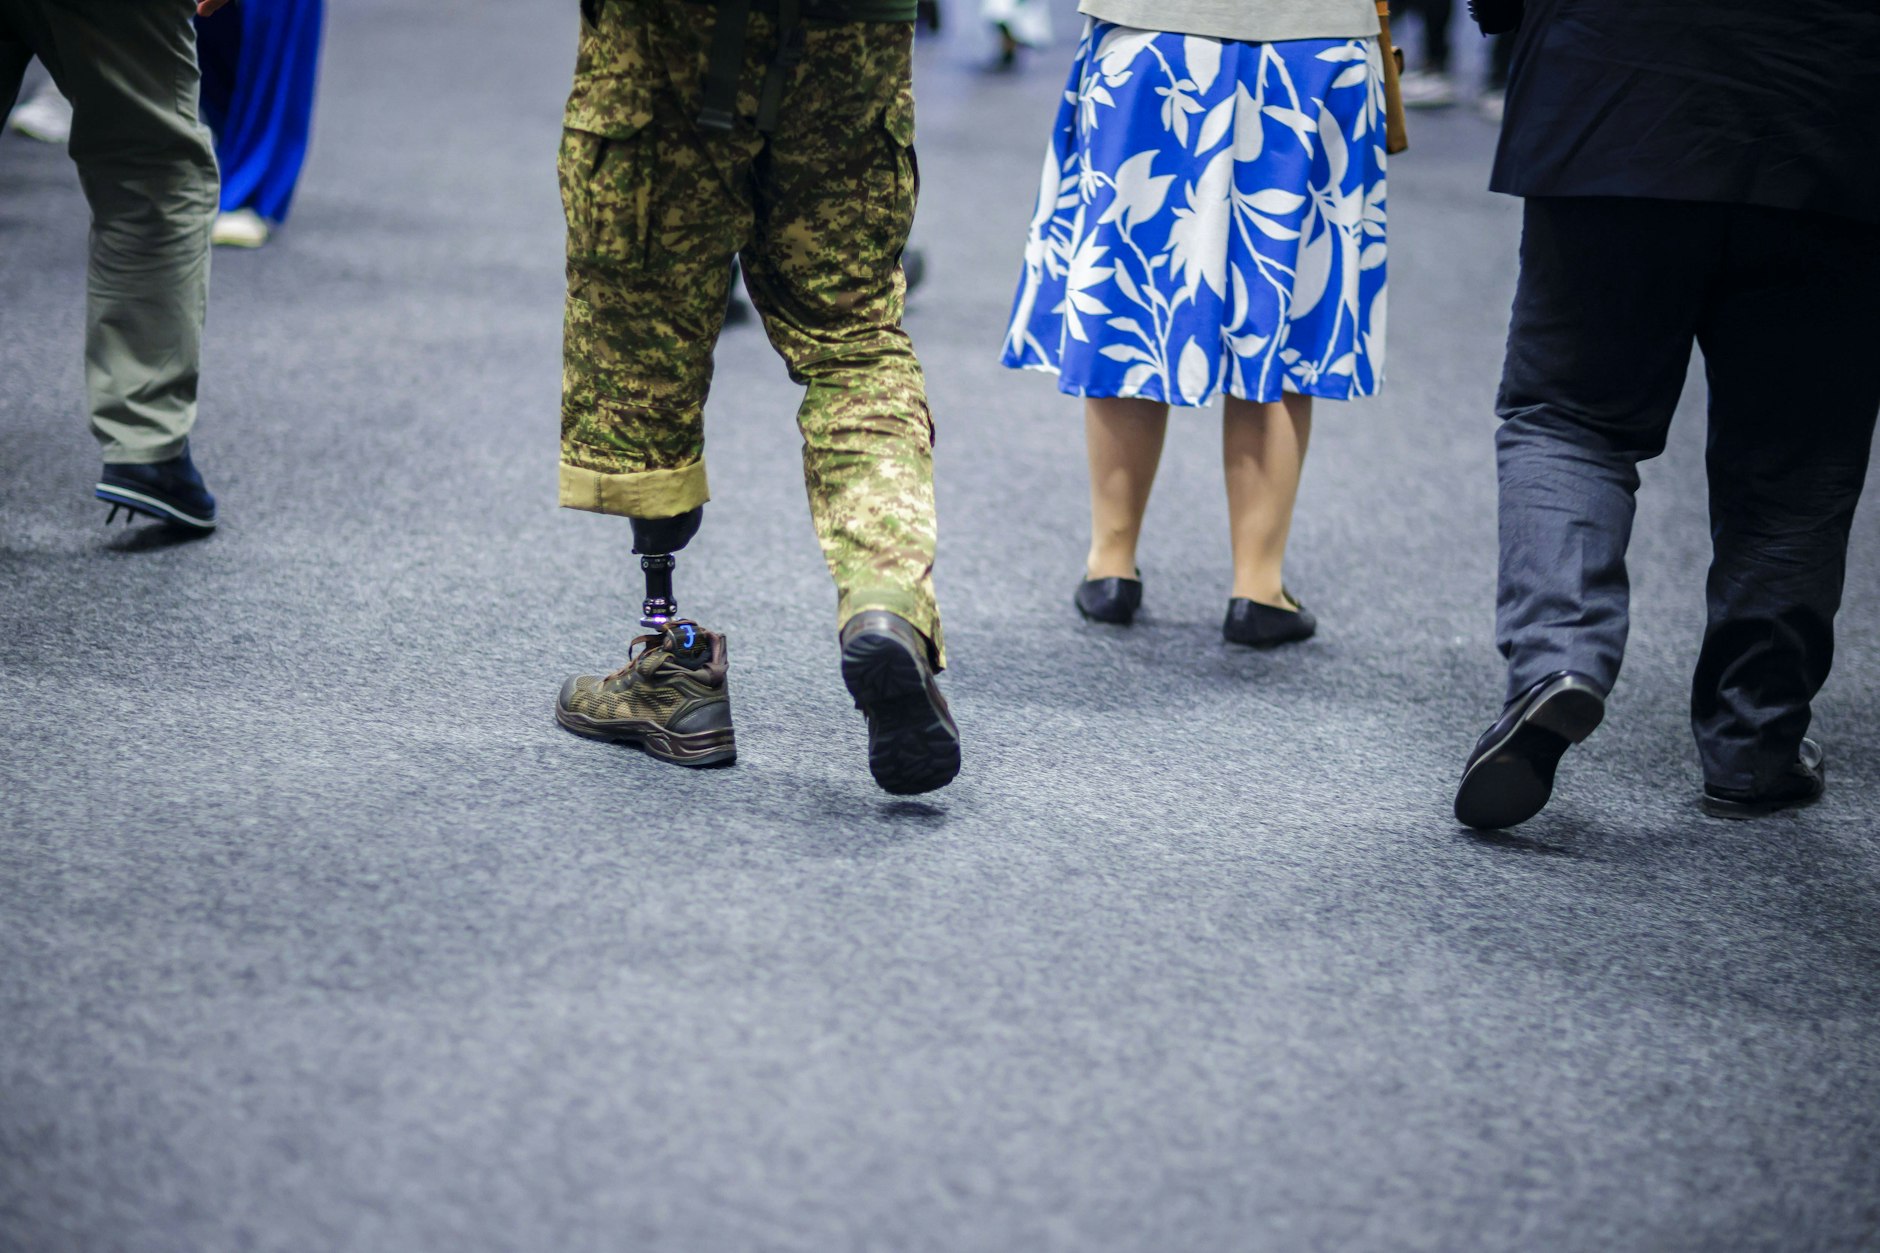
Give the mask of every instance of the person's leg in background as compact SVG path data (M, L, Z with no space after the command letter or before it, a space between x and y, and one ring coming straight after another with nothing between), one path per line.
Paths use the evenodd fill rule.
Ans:
M1718 816L1744 817L1819 795L1820 772L1798 767L1815 697L1830 672L1852 520L1863 488L1880 397L1880 313L1870 295L1880 284L1880 246L1865 225L1825 215L1744 207L1734 210L1729 270L1698 333L1710 385L1709 471L1714 559L1707 582L1708 623L1692 687L1693 726L1705 772L1705 808ZM1768 318L1781 309L1786 342L1807 345L1811 368L1795 369L1768 348Z
M261 247L288 215L309 144L316 90L323 15L323 0L276 0L266 5L234 4L197 22L202 56L204 113L214 133L223 182L221 209L213 235L216 244L244 247Z
M15 109L26 71L34 55L23 30L14 30L11 25L18 19L8 11L14 6L10 1L0 4L0 116L14 130L44 142L65 143L70 137L71 107L53 83L45 83L26 102Z
M1725 220L1720 206L1606 198L1529 198L1525 203L1520 271L1497 410L1500 554L1496 644L1508 664L1504 714L1476 744L1456 798L1456 817L1469 827L1502 828L1531 818L1551 797L1555 767L1566 749L1596 728L1620 671L1629 627L1627 557L1641 463L1661 453L1684 381L1710 274L1721 259Z
M1505 97L1515 38L1513 33L1491 35L1487 61L1487 71L1478 107L1484 118L1498 125L1502 122L1505 105Z
M946 664L932 575L936 545L932 423L921 368L904 328L905 282L901 259L915 211L918 187L911 74L912 23L851 22L809 29L795 85L784 97L765 160L757 163L757 229L744 254L747 289L794 381L807 388L798 413L805 481L816 532L838 591L838 627L844 680L869 722L871 771L882 788L895 793L923 792L947 784L959 770L959 734L931 674Z
M9 113L6 109L0 109L0 118L4 118L8 128L31 139L50 144L61 146L69 142L72 122L72 106L52 81L43 81L32 94Z
M75 108L70 150L92 213L87 310L86 375L93 431L102 447L105 470L95 494L111 504L203 531L215 523L215 506L190 458L188 440L196 419L202 333L209 278L209 232L217 195L217 170L209 136L197 113L198 75L190 0L147 0L133 5L113 0L11 0L13 39L33 49Z
M1401 78L1401 88L1405 106L1411 108L1439 108L1453 105L1458 97L1450 69L1451 51L1449 33L1455 10L1454 0L1406 0L1405 9L1419 14L1422 35L1422 54L1420 64Z
M995 69L1011 69L1016 67L1020 50L1027 48L1037 48L1049 43L1051 36L1050 12L1047 0L981 0L981 19L992 28L999 41L998 55L994 63Z
M32 49L25 41L23 34L14 32L10 18L14 0L0 0L0 117L10 112L21 88L26 70L33 57Z

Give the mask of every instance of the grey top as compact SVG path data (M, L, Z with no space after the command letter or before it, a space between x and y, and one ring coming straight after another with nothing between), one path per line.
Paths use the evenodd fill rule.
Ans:
M1080 0L1080 13L1135 28L1262 42L1294 39L1364 37L1378 35L1379 27L1374 0Z

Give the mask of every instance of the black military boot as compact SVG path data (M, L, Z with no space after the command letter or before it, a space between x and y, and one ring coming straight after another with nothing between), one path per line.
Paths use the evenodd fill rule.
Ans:
M927 643L909 622L897 615L873 609L856 615L840 631L843 680L868 723L870 771L880 787L893 794L918 794L944 787L960 769L960 737L930 666Z

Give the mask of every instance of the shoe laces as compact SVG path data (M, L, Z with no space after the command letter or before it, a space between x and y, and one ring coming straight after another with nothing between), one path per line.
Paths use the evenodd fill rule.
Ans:
M637 637L630 643L626 662L618 669L607 676L605 682L613 682L633 673L642 661L664 643L664 635L656 633Z

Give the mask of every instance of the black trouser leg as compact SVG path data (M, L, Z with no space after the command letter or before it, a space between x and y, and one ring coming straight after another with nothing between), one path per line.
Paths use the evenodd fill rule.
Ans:
M1515 38L1515 34L1511 32L1493 36L1490 42L1485 88L1492 92L1503 92L1507 86Z
M3 16L0 16L0 123L3 123L15 104L25 71L32 58L32 53L23 40L10 33Z
M1693 725L1709 786L1763 792L1793 760L1811 721L1810 703L1830 672L1851 522L1864 482L1880 395L1880 308L1880 246L1869 227L1820 215L1743 207L1734 209L1727 266L1699 331L1711 392L1707 460L1714 555L1707 585L1708 626L1693 683Z
M1526 201L1520 272L1497 411L1500 548L1497 643L1507 662L1510 699L1555 670L1579 671L1609 691L1617 679L1627 637L1629 587L1625 559L1634 513L1639 463L1660 453L1683 383L1710 273L1720 256L1726 218L1717 206L1605 198L1536 198Z
M1426 68L1443 73L1448 72L1450 57L1449 31L1453 18L1454 0L1420 0L1424 20L1425 56Z

